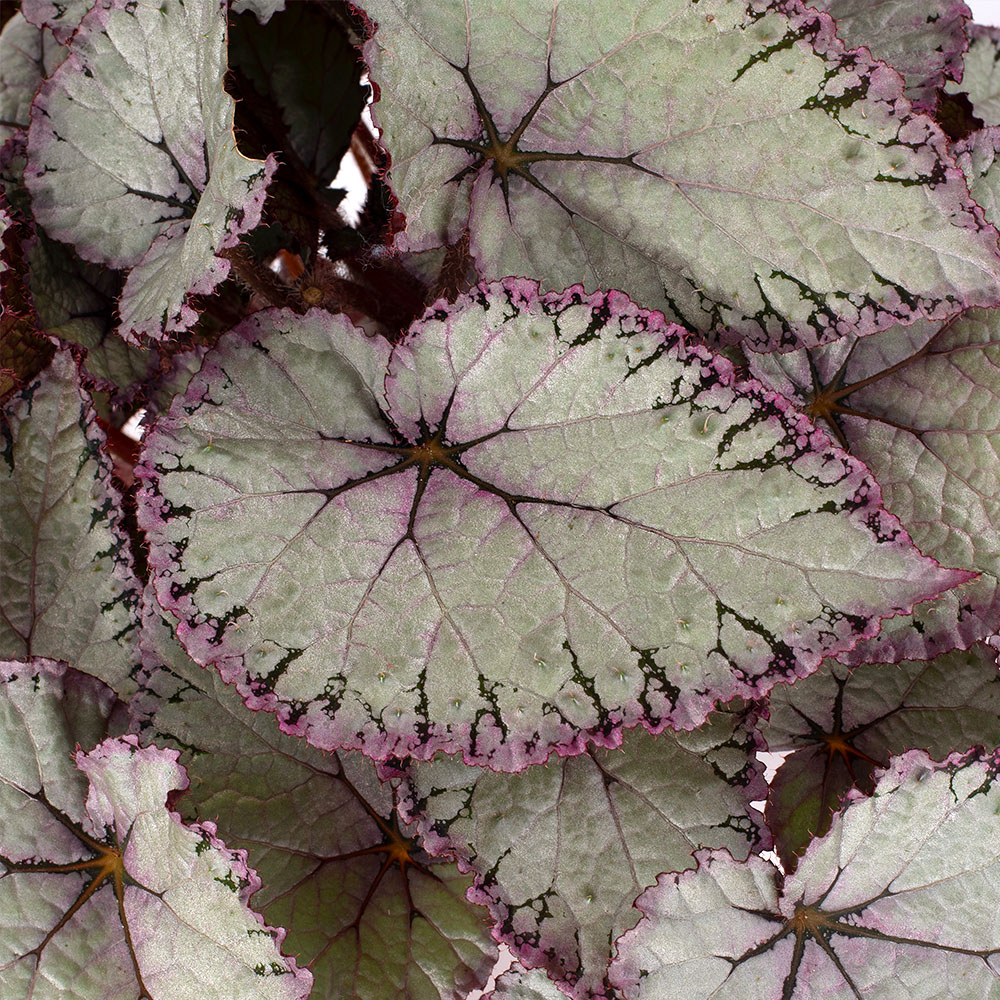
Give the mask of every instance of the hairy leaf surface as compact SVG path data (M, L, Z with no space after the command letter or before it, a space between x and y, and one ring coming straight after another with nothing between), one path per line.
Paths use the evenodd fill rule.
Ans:
M769 720L760 729L770 751L792 751L773 777L768 794L766 816L785 870L791 870L812 836L826 834L834 809L853 786L869 794L874 789L873 769L887 766L890 756L915 748L926 749L935 760L974 745L1000 746L1000 684L994 651L980 643L970 650L945 653L930 661L905 661L899 665L867 664L851 670L830 660L818 672L792 685L776 686L769 695Z
M138 748L133 740L106 740L87 754L78 745L99 738L115 696L98 681L47 660L28 663L0 663L0 719L4 750L0 767L0 802L5 819L0 836L0 983L4 997L43 1000L146 1000L185 995L193 981L207 1000L302 1000L309 992L311 978L280 953L281 932L265 926L246 906L247 897L260 884L242 852L229 851L216 837L213 825L185 826L165 806L168 794L187 783L175 751Z
M829 12L835 19L838 34L849 47L866 46L875 58L883 60L901 72L906 82L905 96L923 109L933 111L936 100L936 92L945 82L961 79L966 40L966 26L972 18L965 0L926 0L918 4L909 0L810 0L809 6Z
M512 5L496 0L451 4L370 0L363 6L380 27L364 50L380 100L372 110L391 158L390 180L408 226L396 245L411 251L454 242L469 227L472 253L482 276L533 275L549 286L619 287L638 302L726 340L741 336L756 350L828 342L849 331L869 333L922 316L946 317L966 304L993 304L997 298L996 232L982 220L947 155L944 137L928 118L912 113L897 73L842 45L829 18L795 2L663 0L651 3L532 0Z
M465 765L459 760L442 759L413 766L405 786L405 811L415 813L429 851L457 856L476 876L475 898L488 906L501 939L529 967L542 967L574 997L606 996L610 988L604 979L613 941L640 918L632 902L663 871L690 868L694 851L702 847L726 848L738 860L767 843L758 812L749 803L768 795L762 767L753 755L758 746L743 714L717 713L697 732L652 736L640 728L626 734L621 749L589 750L512 776Z
M888 623L880 636L841 658L848 663L930 657L957 646L963 647L996 631L1000 608L1000 410L996 403L1000 388L1000 310L979 310L943 325L923 322L885 332L875 338L849 339L811 351L751 358L751 371L824 423L868 467L882 488L887 507L898 515L920 549L943 563L978 571L980 576L933 601L917 607L911 617Z
M856 798L824 838L811 844L796 873L780 886L778 869L757 856L742 865L723 852L704 852L695 871L664 876L639 900L645 918L619 941L619 953L609 975L628 997L667 1000L814 1000L825 997L859 1000L963 1000L1000 998L1000 795L1000 752L954 756L938 765L918 750L896 759L868 799Z
M122 334L131 339L144 334L156 338L190 327L197 317L188 297L209 292L229 273L229 262L217 255L258 223L266 186L276 163L246 159L237 149L232 129L233 101L224 90L226 6L224 0L100 1L72 38L71 55L41 88L33 104L27 177L36 216L54 238L71 243L85 259L131 269L120 304Z
M129 675L133 662L138 591L122 521L120 494L111 481L111 463L103 451L104 435L96 423L93 406L80 387L74 362L67 351L59 351L48 369L37 380L12 398L5 410L6 428L0 428L3 444L0 471L0 655L10 659L43 656L63 659L99 676L121 693L135 690Z
M365 338L340 316L260 313L226 338L146 441L139 502L160 604L180 617L179 638L197 662L216 665L254 707L277 711L284 727L323 748L359 748L374 758L462 751L467 761L509 771L546 758L553 748L580 752L587 737L611 743L622 725L696 727L718 700L765 691L778 679L811 672L825 655L850 648L885 617L964 578L921 559L895 521L879 507L878 488L862 468L755 382L734 383L729 363L687 343L657 315L636 309L620 292L583 296L578 288L540 298L535 283L510 278L425 317L388 359L389 345Z
M144 616L142 647L145 666L131 710L136 733L160 745L178 746L192 783L187 795L177 803L185 815L215 818L228 845L245 847L264 884L251 901L267 920L286 929L285 949L313 974L316 996L373 1000L463 1000L470 989L484 985L498 953L482 909L464 898L471 881L452 864L431 859L394 813L392 789L379 783L372 764L357 756L343 757L318 751L302 740L282 733L272 715L250 712L216 674L193 663L173 637L150 593Z
M944 89L951 93L966 92L971 98L976 115L983 119L988 127L1000 125L1000 28L974 24L968 27L970 43L964 58L964 72L960 83L948 83Z

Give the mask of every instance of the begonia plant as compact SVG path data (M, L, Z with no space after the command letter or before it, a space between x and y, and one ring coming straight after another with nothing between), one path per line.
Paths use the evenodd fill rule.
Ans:
M1000 72L1000 31L974 24L963 0L334 0L3 0L0 44L0 996L21 1000L461 1000L484 988L498 1000L897 1000L1000 1000ZM361 211L347 208L341 167L360 170ZM773 777L764 770L767 750L785 756Z

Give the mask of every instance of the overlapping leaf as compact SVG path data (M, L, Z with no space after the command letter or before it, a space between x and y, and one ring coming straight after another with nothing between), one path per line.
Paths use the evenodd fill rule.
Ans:
M63 659L101 677L119 692L135 690L128 673L133 665L138 592L122 522L121 497L111 481L111 462L103 452L104 436L97 424L91 402L80 388L74 361L67 351L59 351L48 369L36 381L14 396L5 411L4 445L0 467L0 656L11 659L41 656Z
M924 109L934 111L937 90L947 81L961 79L966 40L966 26L971 16L965 0L926 0L920 4L908 0L884 0L874 3L869 0L810 0L810 6L829 12L836 21L838 35L851 47L866 46L875 58L883 60L901 72L906 82L906 96Z
M275 160L248 160L238 152L232 130L233 101L225 92L225 0L101 1L73 36L70 56L42 87L32 107L27 178L36 217L55 238L72 243L85 259L131 269L120 304L122 334L133 339L143 334L156 338L190 327L196 318L189 296L210 292L228 273L230 263L217 255L259 222L265 187L275 167Z
M360 748L375 758L462 751L467 761L509 770L546 759L553 748L582 751L587 736L605 742L636 721L687 728L701 724L716 701L767 690L777 679L809 673L825 655L850 648L887 616L964 578L920 558L894 519L878 507L878 488L863 469L756 383L734 383L729 363L685 342L656 315L636 309L620 292L584 297L578 289L539 298L535 283L508 279L425 317L388 359L388 345L365 338L340 316L259 313L221 343L146 442L139 502L160 603L180 617L179 637L194 658L238 682L251 707L277 710L285 728L322 747Z
M995 231L983 221L946 154L944 137L928 119L912 112L897 74L859 52L846 51L829 18L796 2L668 0L655 4L532 1L508 4L483 0L462 5L371 0L363 6L380 27L364 51L381 98L372 109L391 159L390 181L407 221L397 245L414 251L453 242L469 227L472 253L483 276L532 275L548 286L612 287L716 337L743 336L757 350L827 342L849 331L868 333L923 316L946 317L965 305L994 303L999 295Z
M379 784L372 764L357 756L343 758L315 750L303 740L281 733L272 715L250 712L217 675L194 664L175 641L152 600L146 606L142 644L145 666L132 707L136 730L145 740L180 747L192 786L177 806L192 816L215 817L228 844L245 847L264 884L250 902L270 922L286 928L285 948L315 977L315 996L375 1000L463 1000L471 988L483 986L497 955L483 910L464 898L471 880L451 864L430 859L394 817L392 789Z
M854 455L866 463L883 490L886 504L901 520L921 550L945 564L979 571L980 577L917 609L909 619L889 622L879 637L841 658L850 663L932 657L956 646L964 647L996 631L1000 618L1000 411L997 402L1000 386L1000 310L976 310L944 325L922 322L884 332L875 338L849 339L815 350L751 358L751 371L828 426ZM977 149L992 161L991 132L976 138ZM993 204L985 182L978 196Z
M1000 683L994 651L980 643L969 651L945 653L931 661L905 661L898 665L861 665L852 671L830 660L817 673L792 685L775 687L769 695L769 721L761 730L770 751L791 751L770 784L766 814L777 851L787 871L792 869L813 835L821 836L827 832L833 811L852 786L870 794L874 786L873 769L886 766L891 756L915 748L926 749L934 759L942 759L952 751L977 745L1000 746Z
M795 874L780 886L778 869L756 856L741 865L723 852L704 852L697 870L664 876L638 902L645 915L637 927L622 938L609 975L628 997L662 1000L809 1000L820 997L889 1000L904 996L924 1000L964 1000L1000 997L1000 832L1000 751L951 757L943 764L933 764L923 752L913 751L895 760L869 799L856 799L823 840L812 843Z
M56 40L64 44L69 41L84 16L94 5L93 0L29 0L21 0L21 13L26 21L40 29L45 28L50 29Z
M495 990L488 994L489 1000L561 1000L566 995L540 970L526 970L519 966L515 965L496 980Z
M167 795L187 783L174 751L138 748L134 741L108 739L88 753L79 749L79 740L99 739L115 696L98 681L47 660L0 664L0 722L4 751L0 768L0 801L5 819L0 836L0 983L4 997L44 1000L139 1000L185 995L191 982L199 983L199 995L212 1000L302 1000L309 993L311 978L280 953L281 932L265 926L246 906L246 898L260 884L241 852L227 850L210 825L186 827L166 807Z
M945 90L952 93L966 92L971 99L976 115L983 119L987 126L1000 126L1000 28L974 24L968 27L970 41L969 48L964 58L964 71L961 83L946 84Z
M0 145L18 128L27 129L30 104L42 79L52 72L65 55L65 49L54 40L51 34L42 31L25 20L22 12L18 10L4 26L0 38L0 119L6 124L0 124Z
M542 967L574 997L608 996L605 974L612 942L639 919L633 900L664 871L690 868L693 852L701 847L725 848L742 860L767 837L750 802L767 796L762 767L755 758L756 741L742 714L720 712L698 731L654 737L640 729L626 734L621 749L593 750L511 776L464 765L460 760L441 759L411 767L404 809L417 815L426 845L432 852L456 855L476 876L475 898L488 906L502 941L529 967Z

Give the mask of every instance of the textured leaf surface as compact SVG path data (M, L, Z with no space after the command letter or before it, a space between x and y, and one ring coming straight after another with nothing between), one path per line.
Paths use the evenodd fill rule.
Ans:
M765 690L779 678L808 673L827 654L850 648L887 616L963 578L922 560L878 502L878 489L865 472L756 383L734 383L729 363L682 341L657 315L637 310L620 292L583 298L577 289L538 299L534 283L510 279L416 322L389 362L386 343L366 339L339 316L259 313L220 345L146 441L139 503L160 603L180 617L179 637L194 658L238 682L251 707L277 710L285 728L324 748L360 748L375 758L463 751L467 761L509 770L585 744L581 729L609 742L622 724L698 726L718 700Z
M562 1000L566 995L540 970L526 970L516 965L497 979L495 989L488 996L489 1000Z
M961 83L946 84L945 90L952 93L967 92L971 98L976 115L983 119L988 126L1000 125L1000 28L974 24L968 27L970 43L964 58L964 71Z
M187 783L174 751L140 749L126 740L107 740L87 754L78 745L99 738L114 699L110 691L93 678L48 661L0 664L3 693L0 710L4 752L0 766L0 801L5 819L0 840L0 990L13 1000L147 1000L188 995L192 981L206 1000L300 1000L309 993L310 977L279 953L280 932L264 926L246 907L246 898L260 882L241 853L229 851L214 835L213 826L186 827L164 807L168 794Z
M883 60L901 72L906 82L905 96L922 107L933 111L937 91L946 81L961 78L964 53L967 45L965 29L972 16L965 0L926 0L918 4L909 0L810 0L810 6L829 12L836 21L838 35L851 47L866 46L875 58Z
M0 463L0 655L10 659L43 656L63 659L101 677L119 692L135 690L128 674L133 662L138 594L120 511L121 497L111 481L111 464L103 451L104 435L97 426L91 401L80 389L73 360L66 351L59 351L48 369L33 383L13 397L5 412L9 426Z
M92 0L21 0L21 13L28 22L39 28L49 28L58 42L66 43L80 24L81 20L94 4Z
M924 315L944 318L966 303L993 304L997 296L996 236L971 203L946 153L943 135L903 99L900 77L859 53L846 53L829 19L798 4L671 0L645 4L534 1L510 6L496 0L451 4L369 0L364 7L380 27L364 51L381 98L372 110L392 160L389 178L408 225L397 244L416 251L454 241L469 226L472 252L482 276L533 275L552 286L612 287L716 337L744 336L755 350L816 344L853 330L865 334Z
M834 997L846 1000L963 1000L1000 998L1000 809L999 754L956 756L937 766L918 750L897 759L880 780L872 798L854 801L824 839L811 845L795 875L778 888L779 872L757 856L740 865L723 852L704 852L698 870L662 877L639 901L646 918L622 939L611 976L629 998L668 1000L811 1000Z
M771 782L766 813L777 851L787 871L795 867L795 856L805 849L812 834L823 836L842 797L854 786L869 794L874 787L873 770L887 765L891 756L915 748L926 749L935 760L974 745L1000 746L1000 686L995 651L979 643L969 651L945 653L931 661L905 661L898 665L861 665L852 670L828 660L819 672L792 685L775 687L769 695L770 720L760 728L770 751L791 751Z
M249 160L238 152L232 130L233 103L222 87L226 68L224 0L165 0L161 3L102 0L73 37L71 56L41 88L33 106L27 177L36 216L54 238L73 244L85 259L131 269L120 305L123 334L134 339L142 333L157 338L190 327L197 317L187 298L210 291L229 274L229 262L216 256L259 222L265 187L276 162Z
M17 123L24 129L28 127L30 105L36 90L45 75L53 71L65 54L65 50L46 33L26 21L20 10L6 23L0 36L0 120ZM3 123L0 127L0 145L15 132L15 128Z
M897 327L874 338L845 340L813 351L751 358L751 371L816 417L839 436L853 454L866 463L881 486L887 507L898 515L920 549L944 564L979 571L979 578L916 608L912 617L888 623L880 636L841 658L847 663L932 657L955 646L966 647L996 630L1000 615L1000 411L996 400L1000 390L1000 310L974 311L947 325L918 323L909 328Z
M274 13L285 9L285 0L234 0L232 7L233 12L237 14L252 10L262 24L266 24Z
M142 645L145 668L131 710L142 739L179 747L191 780L190 790L177 804L187 814L216 818L227 844L246 848L265 885L250 901L269 921L288 930L284 947L314 974L316 996L373 1000L463 1000L470 989L484 985L497 956L483 910L463 897L471 881L451 864L430 859L411 838L412 830L395 822L392 790L378 782L372 764L357 756L345 758L315 750L303 740L281 733L273 715L250 712L217 675L194 664L172 637L152 599L145 608Z
M464 765L460 760L437 760L412 767L406 811L416 813L429 851L454 854L476 875L475 898L488 906L502 941L528 966L543 967L575 997L608 996L605 975L613 941L640 918L632 902L661 872L691 867L693 851L701 847L725 848L741 860L765 841L759 814L749 803L767 796L762 767L753 755L757 744L742 715L721 712L696 732L652 736L640 728L626 734L621 749L592 750L511 776Z

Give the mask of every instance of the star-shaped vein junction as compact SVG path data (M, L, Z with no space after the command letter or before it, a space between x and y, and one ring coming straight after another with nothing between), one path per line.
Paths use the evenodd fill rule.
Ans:
M992 970L990 963L997 950L976 950L908 936L888 933L860 924L858 919L867 907L894 894L889 888L873 899L854 907L828 911L821 908L822 899L815 905L797 904L791 917L786 919L768 911L746 911L782 925L775 934L735 959L729 959L734 970L747 961L770 951L782 940L791 937L794 942L789 969L783 981L780 1000L795 1000L804 994L797 987L808 990L808 983L804 981L811 969L817 968L815 957L802 966L808 949L819 949L837 970L848 992L842 995L864 1000L869 993L864 993L837 949L836 938L863 939L967 956L981 960ZM851 949L853 963L858 961L856 949Z
M477 140L433 135L432 145L450 145L466 150L474 160L448 180L457 184L471 173L491 167L495 181L499 182L509 217L510 213L509 193L511 176L519 177L554 201L570 215L577 214L531 172L532 164L544 161L567 161L621 165L655 177L661 176L636 162L637 151L624 156L592 154L578 150L574 152L559 152L518 148L523 135L548 97L555 91L577 77L579 73L560 81L554 81L548 66L546 85L513 130L504 138L473 79L467 64L463 66L450 64L461 76L469 90L480 122L481 134Z
M119 844L113 834L111 841L101 841L87 834L80 826L55 807L40 792L31 796L43 806L66 831L79 842L81 859L63 863L47 860L16 861L0 854L0 864L5 870L0 879L10 878L26 882L25 893L36 892L40 895L47 895L35 880L61 876L74 879L80 883L80 889L64 911L34 946L16 957L15 962L33 958L37 969L43 959L43 954L52 941L63 932L78 913L105 889L109 888L115 895L116 907L138 991L136 1000L154 1000L143 981L126 914L124 893L125 885L138 885L125 870L123 856L128 842Z

